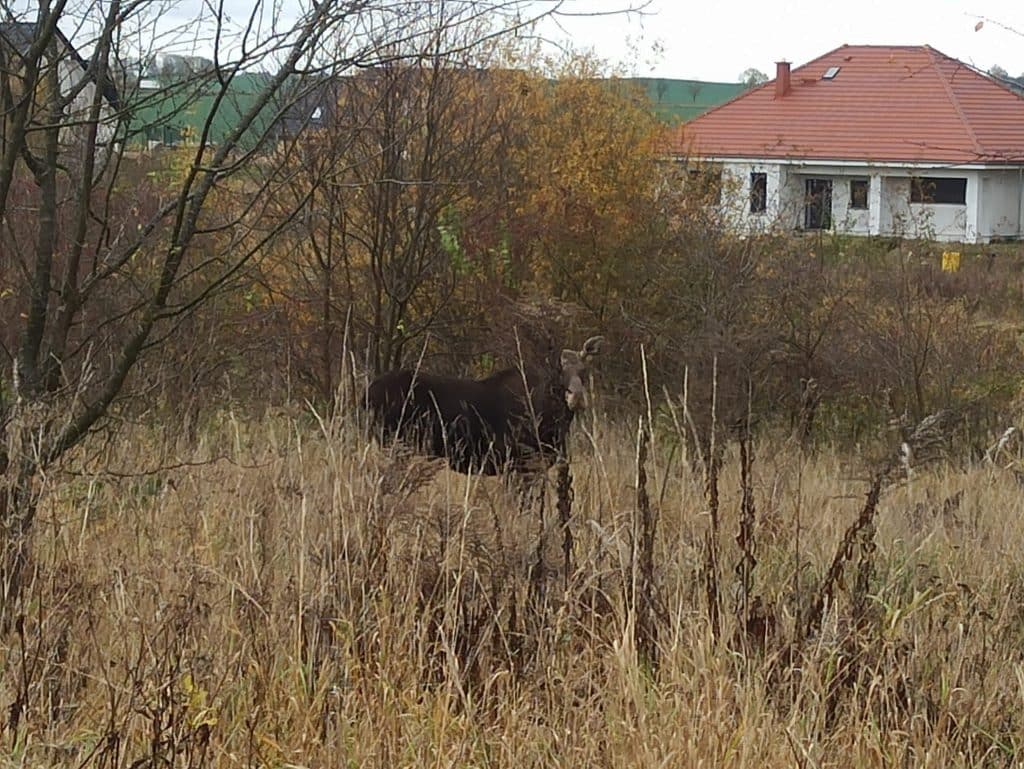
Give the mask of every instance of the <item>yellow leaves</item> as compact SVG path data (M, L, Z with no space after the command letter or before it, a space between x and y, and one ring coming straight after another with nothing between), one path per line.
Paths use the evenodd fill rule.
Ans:
M391 74L393 87L384 95L371 91L382 86L378 78L356 81L341 109L360 118L328 127L283 150L296 171L281 205L303 198L310 184L321 182L299 228L263 253L262 276L302 339L301 328L322 325L322 292L362 326L399 340L418 334L438 318L437 296L446 297L442 314L456 318L480 311L482 299L497 289L518 292L534 289L595 307L614 304L647 278L637 256L655 250L647 247L661 176L654 140L659 129L650 111L616 83L595 77L597 71L588 61L571 62L556 80L522 71L492 69L483 76L452 71L436 82L429 71ZM401 186L381 185L380 179L403 179ZM402 132L405 119L417 130Z
M522 223L519 232L538 240L533 272L541 279L540 288L560 297L576 299L595 309L615 301L625 292L629 292L644 269L634 261L641 240L654 215L660 175L655 139L659 129L650 112L615 81L597 78L585 63L575 63L555 82L539 81L523 102L525 140L519 143L514 158L520 176L512 211Z
M261 294L256 287L250 287L244 294L243 298L245 310L247 314L263 304L266 298L265 296L261 296Z
M215 708L207 703L208 695L206 690L196 685L191 674L186 673L182 678L181 689L185 699L186 712L190 726L197 730L204 727L208 729L216 725L218 721Z

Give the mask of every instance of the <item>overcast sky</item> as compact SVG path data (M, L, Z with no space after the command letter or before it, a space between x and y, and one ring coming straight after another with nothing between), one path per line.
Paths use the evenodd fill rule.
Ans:
M644 0L564 0L564 10L579 14L593 13L610 15L561 17L544 22L539 33L546 39L567 43L578 49L589 49L602 58L623 66L629 74L735 82L742 71L752 66L773 77L777 60L784 59L798 66L843 44L873 44L928 45L985 71L997 64L1014 76L1024 75L1024 0L651 0L640 14L611 14L624 6L644 4ZM146 6L146 14L163 14L160 29L177 29L176 41L202 55L208 55L209 35L198 31L197 16L209 17L210 0L159 0ZM286 24L313 0L265 0L263 23ZM255 0L222 0L236 25L245 22ZM6 0L5 7L26 11L37 0ZM138 42L143 47L153 42L151 31ZM538 10L555 0L535 0ZM156 47L166 46L170 37L163 36ZM73 28L63 30L78 39ZM980 30L974 31L979 20L984 22Z
M773 77L776 61L783 58L798 66L843 44L873 44L928 45L985 71L997 63L1013 76L1024 74L1024 0L652 0L645 15L563 19L560 28L550 23L543 30L545 37L573 41L576 46L591 48L602 58L626 62L631 74L734 82L742 71L752 66ZM622 7L624 0L586 0L575 4L576 9L609 10ZM979 19L987 19L979 32L974 30Z

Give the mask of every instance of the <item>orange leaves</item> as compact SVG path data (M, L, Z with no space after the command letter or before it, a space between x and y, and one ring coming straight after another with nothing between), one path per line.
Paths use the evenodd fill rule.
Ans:
M396 66L349 80L340 89L334 121L278 150L289 154L290 170L280 192L288 206L302 199L305 211L263 261L263 277L298 337L313 338L312 330L349 317L358 348L371 348L371 368L388 368L421 347L423 338L445 338L461 346L473 327L483 327L498 295L545 294L585 306L599 317L637 291L649 272L644 269L659 214L655 202L661 174L654 142L658 130L650 110L623 84L595 77L584 61L555 81L520 70Z
M653 214L659 171L655 143L657 125L638 95L618 81L595 77L586 62L576 62L556 81L540 81L524 101L525 139L513 154L521 177L514 209L520 221L520 234L537 245L534 270L544 292L581 302L599 315L634 285Z

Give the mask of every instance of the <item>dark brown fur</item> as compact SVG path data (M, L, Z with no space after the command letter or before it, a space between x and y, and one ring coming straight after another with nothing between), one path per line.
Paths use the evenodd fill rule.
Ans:
M601 338L594 338L580 352L564 351L561 363L523 373L515 368L502 370L480 380L439 376L407 369L390 372L378 377L368 388L365 401L378 434L385 442L399 437L422 453L447 459L451 467L460 472L492 475L536 466L538 458L546 468L565 455L566 441L575 410L583 406L582 384L586 360L597 353Z

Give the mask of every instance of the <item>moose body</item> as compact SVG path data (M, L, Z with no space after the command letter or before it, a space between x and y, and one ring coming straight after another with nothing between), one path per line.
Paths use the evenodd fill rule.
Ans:
M584 380L589 360L599 352L602 338L590 338L581 351L564 350L557 365L530 369L509 368L478 380L439 376L406 368L380 375L367 389L366 400L374 424L383 440L401 439L422 453L445 458L455 471L491 475L534 468L539 459L546 468L565 455L567 437L573 417L586 403Z

